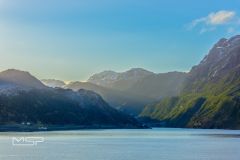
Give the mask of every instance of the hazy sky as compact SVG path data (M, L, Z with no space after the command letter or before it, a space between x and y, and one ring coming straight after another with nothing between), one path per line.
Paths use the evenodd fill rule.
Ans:
M240 29L240 0L204 0L200 1L186 0L106 0L86 0L82 1L66 0L0 0L0 70L4 70L10 68L14 68L28 71L39 78L53 78L67 80L85 80L94 73L106 70L124 71L130 68L141 67L156 72L164 72L176 70L181 71L187 71L201 60L215 42L222 37L229 37L239 33Z

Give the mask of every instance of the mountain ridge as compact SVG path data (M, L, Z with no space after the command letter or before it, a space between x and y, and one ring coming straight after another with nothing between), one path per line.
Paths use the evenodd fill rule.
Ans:
M35 77L33 76L28 72L18 70L14 69L10 69L0 72L0 84L10 84L18 86L26 87L31 88L45 88L46 86L39 80Z
M104 72L97 73L90 77L87 81L104 87L111 88L119 90L125 90L140 78L143 78L154 73L141 68L133 68L124 72L106 71L102 71Z
M94 92L85 90L73 91L69 89L53 88L44 86L42 83L28 72L16 70L7 70L0 73L0 81L1 79L0 88L0 130L2 130L1 126L12 126L14 130L18 131L25 130L37 130L42 127L57 126L75 126L78 128L142 128L143 126L135 119L111 107L108 103L103 100L101 96ZM5 86L12 86L7 90ZM24 124L32 124L29 126Z
M88 81L84 83L80 82L71 83L63 87L65 88L76 89L85 89L92 90L98 93L108 102L114 107L118 109L122 110L129 114L138 115L146 104L154 102L162 98L169 96L174 96L178 95L182 83L186 77L186 73L182 72L174 72L162 73L158 74L145 70L141 68L133 68L125 72L118 73L114 71L104 71L93 75L95 76L90 77ZM106 83L99 85L102 81ZM105 84L108 83L109 85Z
M171 127L217 128L234 129L240 129L240 54L240 35L227 39L220 39L212 48L207 56L197 65L192 68L188 75L183 88L179 96L166 99L154 104L147 105L140 116L144 118L150 118L154 120L158 120L160 126Z

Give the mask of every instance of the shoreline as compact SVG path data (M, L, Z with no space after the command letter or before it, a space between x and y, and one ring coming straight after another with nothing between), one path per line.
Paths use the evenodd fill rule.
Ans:
M36 126L32 126L14 125L0 125L0 132L37 132L54 131L61 131L78 130L89 130L111 129L151 129L151 127L144 126L140 127L132 126L123 126L105 125L93 125L89 126L85 125L51 125L42 127Z
M204 130L230 130L234 131L236 130L240 130L240 129L219 128L191 128L187 127L183 128L175 127L155 127L149 126L151 127L143 126L145 127L127 126L129 127L124 126L120 126L102 125L87 126L85 125L54 125L48 126L44 128L37 126L31 126L13 125L2 125L4 126L0 126L0 133L9 132L20 132L18 133L25 132L40 132L59 131L68 131L87 130L92 130L119 129L133 129L131 130L140 129L181 129L185 129Z

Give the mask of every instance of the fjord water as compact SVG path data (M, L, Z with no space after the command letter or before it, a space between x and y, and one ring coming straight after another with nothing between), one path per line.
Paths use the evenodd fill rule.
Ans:
M79 160L161 160L159 159L168 160L240 160L240 154L239 148L240 144L240 130L214 130L192 129L165 129L122 130L99 130L65 131L43 132L21 133L10 132L6 133L0 133L0 160ZM45 142L40 143L36 146L12 146L12 137L28 137L30 136L45 137Z

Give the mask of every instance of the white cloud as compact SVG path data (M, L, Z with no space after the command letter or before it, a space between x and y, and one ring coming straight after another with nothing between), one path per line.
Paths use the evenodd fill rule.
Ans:
M234 23L235 24L239 22L235 21L233 21L237 19L236 12L232 11L223 10L219 10L221 11L213 12L204 17L199 18L192 21L188 26L188 30L192 30L194 28L198 26L200 27L200 34L211 31L213 31L218 27L216 26L225 25L229 25ZM229 28L232 26L228 26Z
M204 23L206 20L205 16L204 18L201 18L194 20L189 24L188 29L191 29L198 25L200 23Z
M214 12L210 13L208 16L193 20L190 25L191 29L192 28L202 23L208 25L217 25L224 24L228 22L232 19L233 19L236 14L234 11L230 11L220 10L222 11Z
M233 19L236 14L234 11L227 11L223 10L221 11L217 11L219 12L209 14L207 18L207 23L213 25L218 25L227 23L231 20Z

